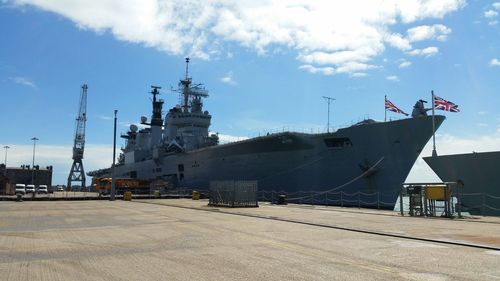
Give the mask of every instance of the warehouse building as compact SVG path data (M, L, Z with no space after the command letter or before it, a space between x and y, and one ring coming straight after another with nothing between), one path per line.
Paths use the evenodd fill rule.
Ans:
M46 185L50 187L52 184L52 166L48 166L44 168L41 168L37 165L30 167L30 165L23 165L20 167L7 167L3 164L0 164L0 194L7 195L14 194L15 184L33 184L38 187L40 185Z

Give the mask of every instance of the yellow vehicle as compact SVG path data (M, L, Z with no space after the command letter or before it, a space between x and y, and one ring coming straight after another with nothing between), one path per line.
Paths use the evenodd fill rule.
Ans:
M150 189L150 180L143 180L127 178L117 178L115 181L116 194L122 194L126 191L131 191L132 193L139 194L149 193ZM92 183L95 187L96 191L100 194L109 194L111 190L112 182L112 178L108 177L102 177L100 178L93 178Z

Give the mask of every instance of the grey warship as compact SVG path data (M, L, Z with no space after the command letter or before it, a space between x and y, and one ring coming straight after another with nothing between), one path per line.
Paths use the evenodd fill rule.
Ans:
M369 119L333 132L313 134L286 131L253 138L231 143L219 144L218 134L208 133L212 118L208 111L203 111L203 99L208 97L208 91L200 84L193 83L188 71L189 59L186 59L186 68L185 77L180 80L178 91L180 95L181 104L171 108L163 119L162 110L164 101L158 98L160 87L153 87L152 114L150 121L145 117L141 117L141 123L146 127L141 129L134 125L130 125L130 130L122 137L127 141L114 172L114 177L160 180L169 182L177 189L187 188L208 189L211 181L228 180L257 180L259 192L277 191L289 194L299 191L306 192L341 192L346 195L358 192L358 204L366 202L359 194L376 194L387 208L392 208L397 199L401 184L405 180L421 151L432 135L432 119L429 115L393 121L379 122ZM110 168L88 173L92 176L101 176L110 172ZM445 116L434 116L437 127L443 122Z
M442 181L454 182L459 181L464 185L460 192L462 210L474 214L500 216L500 174L497 169L500 165L500 151L490 151L488 152L475 152L471 153L447 155L424 157L425 162L429 165Z

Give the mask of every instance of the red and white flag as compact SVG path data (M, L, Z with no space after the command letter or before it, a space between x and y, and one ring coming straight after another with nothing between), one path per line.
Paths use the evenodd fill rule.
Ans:
M408 114L403 111L396 106L390 101L386 98L385 99L385 107L386 111L390 111L403 114L406 116L408 116Z
M444 99L434 95L434 108L438 110L442 110L452 112L460 112L460 109L458 109L458 105L457 105L450 101L448 101Z

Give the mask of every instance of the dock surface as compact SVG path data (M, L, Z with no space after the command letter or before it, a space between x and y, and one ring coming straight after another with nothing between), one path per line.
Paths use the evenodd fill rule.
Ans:
M163 199L162 200L106 201L48 201L0 202L0 275L2 280L404 280L500 280L500 218L477 217L457 220L434 218L401 217L395 212L359 209L297 205L280 206L261 203L259 208L210 208L205 200Z

